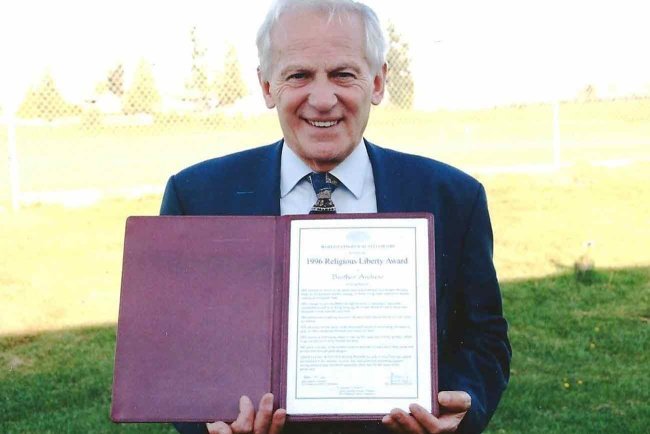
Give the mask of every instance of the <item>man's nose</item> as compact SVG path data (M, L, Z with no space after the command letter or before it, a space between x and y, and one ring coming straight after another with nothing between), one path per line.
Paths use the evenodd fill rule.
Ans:
M312 107L321 112L325 112L330 110L337 104L338 100L335 86L327 80L316 80L311 87L308 102Z

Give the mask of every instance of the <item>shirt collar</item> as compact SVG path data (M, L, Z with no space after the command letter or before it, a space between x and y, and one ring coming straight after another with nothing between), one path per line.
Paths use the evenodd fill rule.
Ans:
M281 174L280 189L281 199L288 195L299 182L308 174L312 172L308 165L298 157L290 147L285 144L282 148L281 159Z
M358 199L362 196L365 178L367 171L371 169L370 160L363 139L362 139L349 156L329 173L332 174L343 183L348 190ZM280 192L282 198L289 194L298 183L307 175L312 172L311 168L295 154L295 152L285 144L282 149L281 162L281 179Z
M371 165L365 144L363 138L351 154L342 162L329 172L342 182L349 191L358 199L362 197L365 178L368 170L371 170Z

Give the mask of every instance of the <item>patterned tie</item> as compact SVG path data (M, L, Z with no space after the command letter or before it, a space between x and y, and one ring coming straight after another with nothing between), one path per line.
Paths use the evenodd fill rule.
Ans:
M329 214L336 213L336 209L331 197L332 193L339 185L341 182L332 175L328 173L322 173L314 172L307 176L317 196L317 200L311 209L310 214Z

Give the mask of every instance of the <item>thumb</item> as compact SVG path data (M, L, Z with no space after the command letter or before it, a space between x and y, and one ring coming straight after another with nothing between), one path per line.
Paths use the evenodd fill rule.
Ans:
M438 401L441 407L445 409L445 412L463 412L469 410L471 406L471 396L467 393L463 391L443 391L438 393Z

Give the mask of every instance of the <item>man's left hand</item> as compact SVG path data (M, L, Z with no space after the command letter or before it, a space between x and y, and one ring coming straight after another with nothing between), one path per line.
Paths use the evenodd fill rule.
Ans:
M286 411L282 409L273 410L273 396L270 392L261 397L257 413L255 411L253 403L248 396L241 396L239 406L240 410L239 415L235 421L229 425L221 421L206 424L208 434L281 434L286 418Z
M411 415L400 409L393 409L389 415L384 416L382 422L392 431L399 434L432 434L450 432L455 432L463 418L471 406L471 399L470 395L462 391L443 391L438 394L438 399L440 406L440 416L436 417L419 405L412 403L409 407Z

